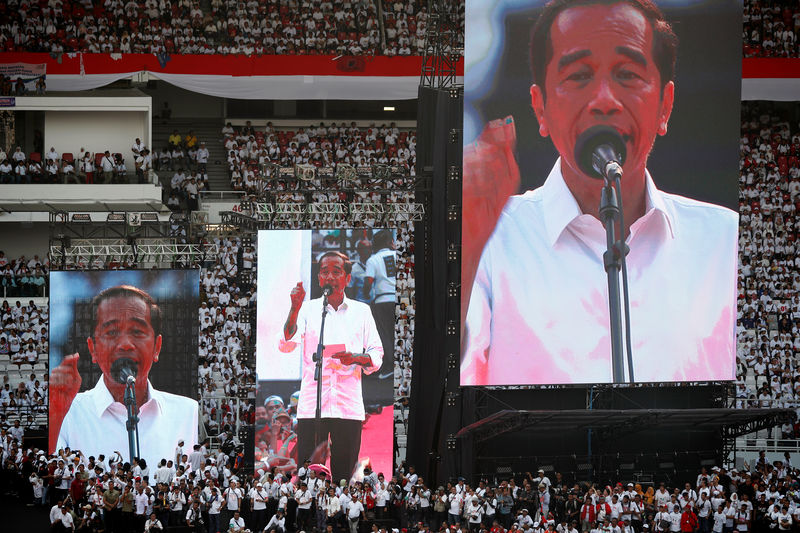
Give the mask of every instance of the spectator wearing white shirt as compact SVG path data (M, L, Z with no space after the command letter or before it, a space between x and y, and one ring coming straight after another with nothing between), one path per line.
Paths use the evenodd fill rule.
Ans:
M110 153L110 151L106 150L103 155L100 162L103 174L103 182L107 183L111 183L114 179L114 162Z
M202 174L207 174L207 165L209 156L209 152L206 146L205 142L201 142L200 146L195 155L196 160L198 167L198 171Z

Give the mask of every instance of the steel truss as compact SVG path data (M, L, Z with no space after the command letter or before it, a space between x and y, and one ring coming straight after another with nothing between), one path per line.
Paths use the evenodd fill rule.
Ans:
M428 4L429 19L425 39L425 47L423 53L423 62L420 85L424 87L439 88L449 88L454 86L456 81L456 65L463 53L463 41L460 41L461 31L458 19L461 7L458 2L448 2L444 0L430 0Z
M182 265L186 267L200 263L206 259L216 256L219 250L217 245L212 243L195 243L189 244L173 242L169 239L134 239L130 240L83 239L71 241L68 246L64 241L50 240L50 259L53 266L59 265L63 268L68 266L81 265L91 266L97 258L105 263L112 261L143 267Z
M277 203L273 204L258 202L245 205L242 212L220 212L222 223L208 230L215 232L230 232L239 230L249 232L280 227L282 223L291 223L303 226L328 226L332 224L349 224L355 227L391 227L400 222L420 222L425 219L426 209L422 203L315 203L308 204L297 202Z
M306 166L290 167L266 167L262 169L263 195L277 195L294 192L306 193L321 192L349 193L362 192L377 192L383 194L404 191L429 191L431 187L430 177L422 176L411 176L404 168L381 165L376 165L365 167L355 167L341 163L334 171L333 167L310 167Z

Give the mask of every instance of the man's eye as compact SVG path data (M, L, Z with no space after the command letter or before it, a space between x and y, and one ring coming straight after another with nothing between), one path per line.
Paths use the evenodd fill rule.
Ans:
M590 80L592 76L591 72L587 70L582 70L571 74L565 78L569 81L581 82Z
M634 80L641 79L641 76L635 72L627 69L623 69L617 72L617 76L619 79L626 80Z

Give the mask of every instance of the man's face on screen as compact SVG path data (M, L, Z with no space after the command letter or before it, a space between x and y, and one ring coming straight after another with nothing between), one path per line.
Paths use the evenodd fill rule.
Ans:
M628 149L624 167L626 172L643 173L648 155L657 135L664 135L672 108L674 85L669 81L662 91L660 75L652 54L653 31L650 23L640 11L626 3L610 5L591 5L568 8L558 15L552 25L550 33L552 56L547 65L543 88L536 85L531 87L532 104L538 120L540 135L549 136L571 172L580 174L574 155L575 142L579 135L592 126L603 125L614 127L622 136Z
M319 278L319 283L322 288L325 284L330 284L333 290L332 295L337 296L342 296L345 288L349 283L351 276L345 272L343 259L336 256L327 256L322 259L320 263Z
M141 298L126 296L119 296L107 299L101 302L97 310L97 319L93 337L88 340L89 349L94 363L98 364L106 377L106 385L122 388L125 386L116 383L110 373L111 365L120 358L130 358L138 363L138 376L146 378L153 363L157 361L161 347L161 335L156 337L150 321L150 313L147 305Z

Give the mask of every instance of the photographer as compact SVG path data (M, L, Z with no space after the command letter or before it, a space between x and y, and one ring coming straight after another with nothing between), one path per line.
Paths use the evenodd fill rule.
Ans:
M161 531L165 530L160 520L156 516L156 512L151 512L149 518L145 523L144 528L144 533L152 533Z
M233 514L233 517L229 520L228 533L241 533L245 531L245 523L244 519L240 515L240 513L237 509Z
M280 509L278 509L275 515L272 517L263 530L265 532L270 532L274 530L277 533L285 533L285 517L283 511Z
M185 521L187 526L195 533L204 533L205 523L202 516L202 512L200 508L199 501L195 499L185 516Z
M484 511L484 517L483 522L486 526L488 528L492 526L495 520L496 515L497 501L494 495L494 489L489 488L486 492L483 505Z
M443 486L439 486L436 493L433 496L433 503L434 521L431 528L437 531L442 524L446 523L447 517L447 496Z
M223 499L222 493L213 480L211 480L202 492L202 498L208 512L209 531L215 532L220 530L220 515Z
M465 505L464 514L468 521L470 531L474 533L480 529L484 512L484 509L479 497L473 496Z
M180 487L176 484L169 496L170 522L170 526L179 526L184 515L183 511L186 504L186 496L180 489Z
M253 528L256 532L262 530L266 521L266 509L269 496L267 492L263 487L262 483L258 482L249 494L250 508Z

